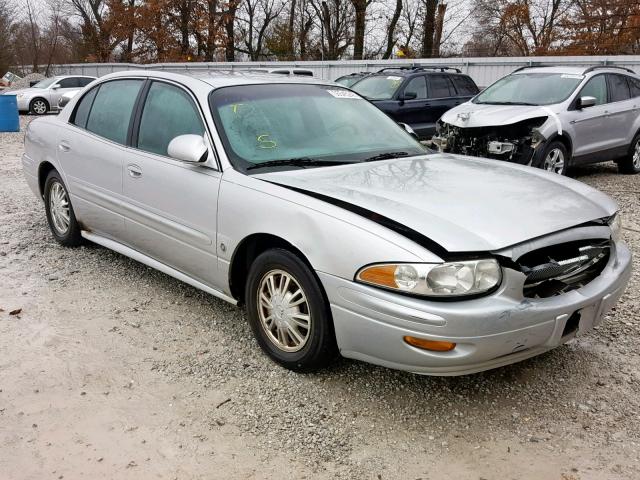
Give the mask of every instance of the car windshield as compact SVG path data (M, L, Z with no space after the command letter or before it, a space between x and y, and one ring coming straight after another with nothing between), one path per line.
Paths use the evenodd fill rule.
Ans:
M32 89L33 88L46 88L53 84L53 83L57 81L57 80L56 76L51 78L46 78L33 85Z
M403 77L391 75L375 75L364 78L355 84L352 89L366 98L372 100L386 100L391 99L403 81Z
M322 166L425 154L430 152L384 113L351 91L340 87L308 84L266 84L227 87L216 90L210 95L210 106L219 132L229 157L235 167L243 171L250 170L260 173L268 168L298 168L308 166Z
M547 105L559 103L567 99L585 77L579 74L547 73L519 73L502 78L475 97L473 103L480 104L533 105Z
M346 87L350 87L357 82L363 78L362 76L345 76L339 78L335 80L335 82Z

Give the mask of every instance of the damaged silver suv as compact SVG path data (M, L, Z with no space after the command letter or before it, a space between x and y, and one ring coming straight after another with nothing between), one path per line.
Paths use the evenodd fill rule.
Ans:
M565 174L569 166L615 160L621 173L640 173L640 77L630 69L609 66L579 67L521 67L499 80L469 101L446 112L437 123L433 144L441 151L503 160L536 167L560 174Z

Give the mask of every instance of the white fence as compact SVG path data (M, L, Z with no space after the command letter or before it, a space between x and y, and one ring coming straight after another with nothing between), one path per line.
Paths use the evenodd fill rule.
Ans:
M221 62L140 64L116 63L94 63L55 65L52 70L57 74L82 74L100 76L117 71L145 69L185 72L215 70L244 70L252 68L275 68L298 67L313 70L315 77L332 80L349 73L362 71L371 72L386 67L409 65L423 66L430 65L443 65L455 67L470 75L478 85L486 86L520 66L545 64L582 66L586 67L596 65L613 65L627 67L640 73L640 55L636 56L574 56L528 57L448 58L407 60L321 61L279 62L237 62L233 63Z

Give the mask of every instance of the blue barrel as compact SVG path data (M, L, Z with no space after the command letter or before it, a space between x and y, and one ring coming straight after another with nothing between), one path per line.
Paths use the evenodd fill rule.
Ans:
M18 109L16 95L4 94L0 96L0 132L19 132L20 130Z

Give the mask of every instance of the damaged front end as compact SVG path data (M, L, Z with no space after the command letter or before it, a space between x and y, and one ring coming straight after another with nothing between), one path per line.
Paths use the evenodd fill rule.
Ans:
M436 126L436 134L432 140L432 146L443 152L490 158L526 165L531 164L534 154L546 139L538 130L547 120L546 116L532 118L509 125L474 127L461 127L449 124L439 120Z

